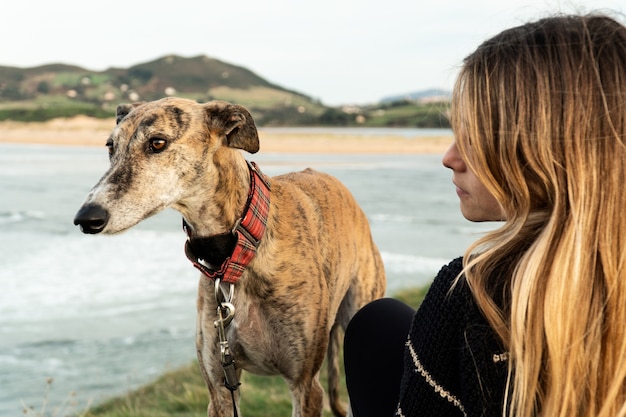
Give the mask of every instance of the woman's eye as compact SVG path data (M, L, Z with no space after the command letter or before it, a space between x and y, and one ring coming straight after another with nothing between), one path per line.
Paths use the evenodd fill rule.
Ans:
M166 148L167 142L165 139L158 138L154 138L149 140L149 147L152 152L157 153L161 152L162 151Z

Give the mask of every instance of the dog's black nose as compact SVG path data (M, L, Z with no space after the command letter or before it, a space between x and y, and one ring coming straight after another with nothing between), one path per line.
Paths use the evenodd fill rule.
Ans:
M81 207L74 219L74 224L80 226L82 232L88 234L96 234L101 232L107 224L109 220L109 213L102 206L95 204L88 204Z

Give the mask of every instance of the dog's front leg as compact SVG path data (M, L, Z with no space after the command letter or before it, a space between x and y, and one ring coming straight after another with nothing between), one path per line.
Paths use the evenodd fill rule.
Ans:
M239 394L237 390L235 393L234 401L231 391L224 386L224 371L221 362L221 356L219 346L219 336L214 324L217 317L217 307L214 301L206 298L201 283L198 298L198 315L197 320L196 343L198 359L201 372L207 386L209 392L210 400L207 413L208 417L232 417L234 414L233 406L238 408Z
M292 417L321 417L323 409L323 401L324 391L319 381L319 373L312 378L305 378L300 382L295 384L290 382L293 399L293 408Z

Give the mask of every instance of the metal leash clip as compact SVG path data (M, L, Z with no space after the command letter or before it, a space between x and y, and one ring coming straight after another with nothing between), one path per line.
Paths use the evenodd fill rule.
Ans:
M215 279L215 295L217 306L217 319L214 324L218 331L221 357L221 362L224 373L224 383L226 387L233 392L238 388L240 384L235 365L235 362L231 355L226 333L226 328L231 322L234 316L235 308L231 302L233 297L234 289L234 285L230 284L228 295L221 289L221 279Z
M221 285L222 281L221 278L214 278L214 289L215 299L217 304L219 308L223 308L224 303L231 303L233 299L234 293L234 284L231 283L229 284L228 293L223 289Z
M236 390L240 384L237 374L234 361L231 355L226 335L225 329L230 323L234 315L234 306L230 303L222 303L222 306L218 306L217 309L218 320L214 321L214 326L218 329L221 358L221 363L224 371L225 381L225 386L232 391Z

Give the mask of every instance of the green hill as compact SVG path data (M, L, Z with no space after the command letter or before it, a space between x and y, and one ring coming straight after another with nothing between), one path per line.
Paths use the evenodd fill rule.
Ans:
M248 69L205 56L187 58L174 55L170 55L126 68L110 68L104 71L93 71L76 66L61 64L51 64L30 68L0 67L0 120L41 121L59 117L68 117L80 114L96 117L113 117L117 104L124 102L149 101L173 95L203 102L215 99L225 100L246 106L251 112L259 126L303 125L384 126L433 127L433 119L423 117L429 113L441 114L440 108L412 102L404 103L402 113L397 119L398 107L392 112L388 111L390 104L375 106L340 108L329 107L306 95L269 82ZM435 127L446 127L446 122L439 126L440 120L435 116Z

